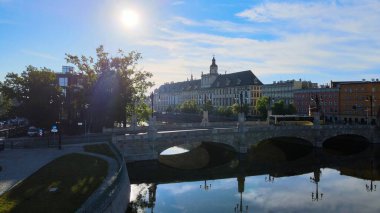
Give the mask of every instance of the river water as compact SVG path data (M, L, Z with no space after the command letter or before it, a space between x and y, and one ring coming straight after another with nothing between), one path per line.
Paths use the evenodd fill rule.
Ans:
M240 155L222 147L215 147L209 144L203 145L196 149L183 154L163 156L159 161L149 161L127 164L131 181L130 212L248 212L380 212L379 192L376 188L380 177L380 150L378 146L369 145L342 151L323 149L317 149L295 143L294 144L282 143L277 142L268 143L252 148L250 152L244 155Z

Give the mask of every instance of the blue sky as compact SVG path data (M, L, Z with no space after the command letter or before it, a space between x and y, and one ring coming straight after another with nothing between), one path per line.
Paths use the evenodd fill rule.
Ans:
M119 48L128 51L136 50L142 53L143 59L140 63L140 68L152 72L157 86L165 82L186 80L192 74L198 79L203 72L208 72L212 56L215 54L220 73L228 73L251 69L265 84L274 81L300 78L320 83L327 83L331 80L355 80L379 78L380 64L380 0L370 0L283 1L257 0L194 0L190 1L166 0L140 0L136 1L104 0L32 0L0 0L0 81L9 72L22 72L27 65L50 68L59 72L65 63L65 53L84 55L94 55L96 47L103 44L108 52L115 53ZM133 28L127 28L121 19L121 14L127 8L139 14L139 24Z

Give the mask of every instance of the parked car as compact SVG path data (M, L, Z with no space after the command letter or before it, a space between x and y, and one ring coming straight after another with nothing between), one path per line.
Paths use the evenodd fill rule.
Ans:
M32 126L28 128L27 135L31 137L38 136L42 136L41 133L42 130L33 126Z

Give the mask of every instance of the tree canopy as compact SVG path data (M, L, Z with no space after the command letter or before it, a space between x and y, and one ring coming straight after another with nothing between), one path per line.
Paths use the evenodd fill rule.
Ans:
M13 103L10 107L11 114L27 118L31 124L43 127L48 127L59 119L60 108L62 103L62 98L60 89L56 81L56 76L54 72L47 68L37 68L32 66L28 66L25 71L23 71L21 75L14 73L8 73L5 78L5 81L0 85L0 89L4 99L7 100L12 100Z
M79 71L84 75L84 87L83 92L86 94L82 104L88 104L90 112L92 116L92 122L95 129L98 129L104 126L111 127L115 121L122 122L126 121L127 114L141 112L145 112L146 91L155 84L148 79L153 75L146 71L137 69L138 62L141 58L141 54L137 52L133 51L126 53L122 50L119 50L117 56L112 56L104 50L102 45L96 49L96 58L91 57L66 54L66 61L76 66ZM138 116L142 119L146 116Z

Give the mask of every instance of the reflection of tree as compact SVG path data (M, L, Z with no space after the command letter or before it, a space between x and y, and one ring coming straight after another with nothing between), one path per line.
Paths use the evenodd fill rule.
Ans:
M152 213L155 205L156 200L156 196L157 184L153 183L148 186L148 190L145 188L140 189L136 198L134 201L129 202L127 212L130 213L137 213L142 211L146 208L150 208ZM147 192L148 194L148 201L147 198Z

